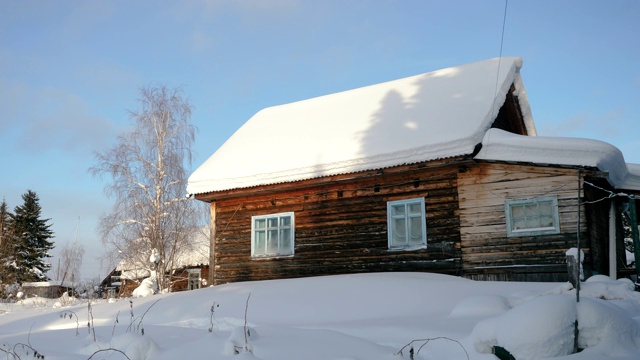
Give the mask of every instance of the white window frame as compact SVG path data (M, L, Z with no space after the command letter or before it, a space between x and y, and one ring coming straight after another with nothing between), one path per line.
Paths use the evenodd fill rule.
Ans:
M507 236L511 237L534 236L556 234L560 234L559 216L557 196L544 196L540 197L537 197L525 199L509 199L505 200L505 212L507 231ZM520 207L530 205L534 205L538 206L542 203L551 203L552 209L552 225L543 227L532 227L520 229L514 229L515 216L513 214L513 209L516 207ZM533 215L533 217L538 217L541 215ZM522 217L526 218L526 215Z
M388 250L408 250L423 249L427 247L427 239L426 216L425 201L424 196L420 198L415 198L392 201L387 202L387 216ZM409 218L421 218L421 236L422 238L420 244L410 244L408 239L410 235L410 225ZM405 241L401 244L397 244L394 235L394 220L405 218L405 227L404 231L405 235ZM394 207L402 204L405 208L404 214L394 215L392 211ZM409 213L408 206L414 204L420 204L420 213Z
M295 247L295 217L293 212L279 213L255 216L252 216L251 225L251 254L252 258L268 258L293 256ZM277 250L274 252L269 252L269 244L272 239L268 234L273 231L277 231ZM290 245L287 250L286 244L283 244L283 238L280 233L289 229L289 235L288 242ZM259 232L264 232L264 244L258 244L259 239L255 236ZM281 226L281 219L290 217L289 226ZM264 219L265 227L256 228L257 222ZM277 218L277 226L270 226L269 221Z
M187 290L195 290L200 288L201 286L201 269L197 268L199 269L189 269L187 270L188 274L187 279Z

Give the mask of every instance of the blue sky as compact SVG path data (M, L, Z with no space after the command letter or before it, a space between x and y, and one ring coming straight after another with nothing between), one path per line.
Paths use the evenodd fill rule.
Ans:
M195 108L191 120L199 128L192 170L196 168L251 116L263 108L499 56L505 2L501 0L472 1L386 0L150 1L29 1L0 0L0 194L12 209L21 203L21 194L32 188L40 197L44 217L51 219L58 246L73 242L78 217L78 241L87 248L81 276L107 275L96 258L102 250L96 231L97 218L113 204L103 193L104 181L92 178L86 170L95 164L94 152L106 150L129 125L128 110L136 110L139 87L156 84L181 86ZM524 60L522 75L539 135L582 137L604 140L620 148L628 162L640 163L640 1L541 0L509 0L503 48L504 56L521 56Z

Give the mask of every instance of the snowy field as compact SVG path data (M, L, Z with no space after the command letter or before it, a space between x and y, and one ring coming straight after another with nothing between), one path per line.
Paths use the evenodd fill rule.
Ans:
M0 359L19 359L34 358L34 350L48 359L156 359L373 360L410 359L410 346L398 351L415 339L433 339L413 343L415 359L497 359L490 351L495 343L509 350L518 360L549 358L580 360L589 359L640 359L640 293L634 292L630 281L612 281L605 277L594 277L583 283L580 303L576 305L575 292L569 284L546 283L478 282L454 277L423 273L381 273L228 284L194 291L151 296L143 298L94 301L89 309L87 301L68 306L52 300L31 299L18 303L0 305ZM586 349L577 354L567 355L573 348L574 321L577 315L580 327L579 346ZM245 338L245 311L248 333Z

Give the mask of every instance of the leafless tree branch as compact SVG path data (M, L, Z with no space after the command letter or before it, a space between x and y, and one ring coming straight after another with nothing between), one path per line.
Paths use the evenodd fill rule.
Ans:
M163 275L171 268L177 255L187 247L198 227L202 225L200 212L205 211L203 206L185 198L187 171L192 159L192 146L195 139L196 128L191 124L192 105L184 98L180 88L171 89L162 85L140 88L139 110L130 112L133 130L119 136L116 145L104 152L96 154L96 165L88 170L96 177L108 176L110 181L105 187L105 193L115 200L112 210L101 218L99 228L103 244L107 250L107 256L113 260L123 260L132 268L150 269L149 257L151 249L157 249L162 260L158 267L159 285L163 289L166 285Z

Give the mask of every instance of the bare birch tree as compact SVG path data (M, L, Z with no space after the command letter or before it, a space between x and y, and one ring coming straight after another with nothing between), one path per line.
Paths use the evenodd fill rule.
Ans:
M70 283L74 285L81 281L81 275L80 270L85 252L84 245L73 243L71 246L67 245L62 246L59 252L59 262L57 271L58 277L55 279L63 282Z
M105 188L106 193L116 200L112 210L101 218L99 225L102 241L111 260L122 260L134 268L141 269L157 270L160 289L166 287L163 274L173 267L174 260L180 252L189 247L189 241L202 219L195 201L186 198L187 165L191 165L193 144L196 130L190 120L192 105L183 96L181 89L162 86L141 88L140 110L129 112L133 127L131 131L119 136L117 144L105 152L96 154L97 165L89 169L94 176L110 175L111 181ZM156 269L152 269L149 259L152 249L158 249L160 260Z

